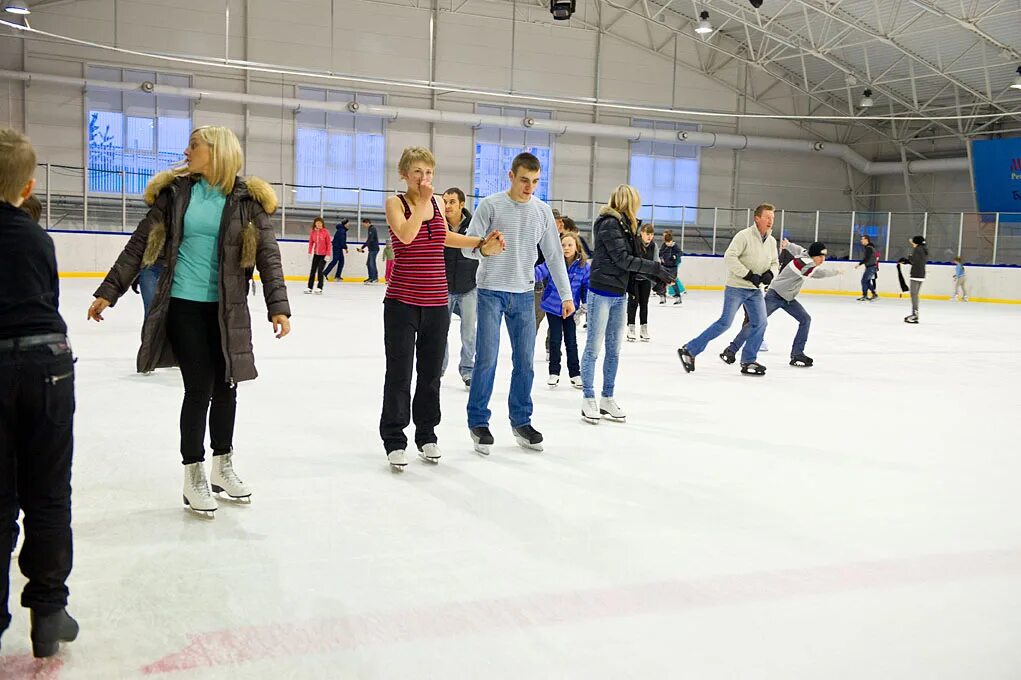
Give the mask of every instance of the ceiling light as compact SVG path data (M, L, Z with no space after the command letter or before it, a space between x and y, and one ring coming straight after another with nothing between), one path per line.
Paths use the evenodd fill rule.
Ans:
M845 84L852 87L858 84L857 78L852 74L847 74L845 77Z
M550 11L553 16L554 20L566 20L570 19L576 9L576 0L550 0Z
M874 101L872 97L872 93L871 89L866 88L863 93L863 96L859 104L860 107L865 108L869 108L874 106Z
M4 10L8 13L20 15L27 15L31 13L31 11L25 2L19 1L13 1L5 3Z
M749 1L752 6L753 7L757 9L761 7L763 3L763 0L749 0Z
M700 14L700 20L694 30L699 34L708 34L712 32L713 28L711 23L709 20L709 12L704 10Z
M1010 88L1015 89L1021 89L1021 66L1019 66L1017 70L1017 75L1014 79L1013 83L1010 86Z

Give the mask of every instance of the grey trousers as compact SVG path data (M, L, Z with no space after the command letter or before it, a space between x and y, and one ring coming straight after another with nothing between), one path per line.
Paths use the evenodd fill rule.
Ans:
M917 316L919 308L920 291L924 281L920 281L912 279L910 282L910 292L912 307L912 314Z
M963 275L955 278L955 289L954 293L955 297L961 294L965 299L968 295L967 288L966 289L967 279L967 275Z

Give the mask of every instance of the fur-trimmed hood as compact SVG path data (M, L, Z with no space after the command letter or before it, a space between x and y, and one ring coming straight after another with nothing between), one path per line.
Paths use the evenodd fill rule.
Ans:
M603 206L599 212L599 217L605 216L609 216L614 218L621 222L626 224L624 216L614 209L609 206Z
M239 179L236 183L235 190L241 197L248 196L259 203L267 214L274 214L279 204L278 197L269 183L258 177L252 176ZM158 173L150 180L144 192L143 197L148 206L154 205L159 194L170 186L175 180L188 177L187 173L175 170L167 170Z

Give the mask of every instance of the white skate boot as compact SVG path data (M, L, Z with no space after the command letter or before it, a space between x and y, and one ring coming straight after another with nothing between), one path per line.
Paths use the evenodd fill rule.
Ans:
M640 327L640 340L643 342L648 342L652 339L648 331L648 325L643 323Z
M251 491L239 478L234 471L232 465L233 452L225 454L213 456L211 475L211 488L214 493L224 493L233 500L245 502L250 502Z
M583 380L581 376L574 376L569 379L572 386L577 389L583 389Z
M403 472L405 467L407 466L407 457L404 449L391 451L386 455L392 472Z
M595 425L599 424L601 417L600 410L595 398L583 398L581 413L585 422Z
M547 381L547 386L552 388L556 387L559 383L559 379L560 379L559 375L555 374L550 374Z
M184 465L183 499L185 506L205 517L211 519L218 506L216 501L210 490L203 462Z
M602 397L600 401L599 408L600 414L606 416L610 419L617 422L625 422L626 418L626 414L619 406L612 397Z
M630 323L627 327L627 334L626 338L628 342L635 342L637 338L636 334L635 325Z
M438 464L441 458L441 452L437 443L428 443L423 445L419 452L419 457L425 462L433 464Z

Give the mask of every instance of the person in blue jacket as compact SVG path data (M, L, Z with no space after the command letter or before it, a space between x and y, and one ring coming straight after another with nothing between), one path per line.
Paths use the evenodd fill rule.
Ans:
M577 326L575 313L566 318L562 318L562 301L555 285L546 285L541 300L540 307L546 315L550 332L549 355L549 376L547 384L550 388L558 386L561 370L561 341L566 347L568 371L572 386L578 389L582 389L582 383L576 332ZM565 232L560 239L567 267L575 309L579 309L587 295L590 269L578 233ZM550 283L550 275L547 265L544 262L535 268L535 281Z
M326 268L324 272L324 278L328 278L331 271L337 266L336 276L334 280L338 282L342 281L342 272L345 265L345 254L348 253L347 236L349 219L345 219L336 225L336 230L332 240L332 260Z

